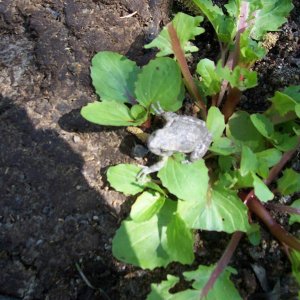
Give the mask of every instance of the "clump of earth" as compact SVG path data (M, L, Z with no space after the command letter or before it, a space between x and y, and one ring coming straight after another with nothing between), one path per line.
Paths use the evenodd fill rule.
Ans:
M96 52L106 50L122 53L142 65L155 56L155 52L143 49L143 45L156 35L161 27L167 23L171 15L171 1L155 0L80 0L27 0L1 0L0 5L0 183L1 190L0 211L0 299L145 299L150 289L150 283L164 279L166 273L161 269L150 272L126 265L115 260L111 252L111 240L122 219L126 216L131 201L108 187L105 174L108 167L120 163L138 163L132 154L135 146L142 143L121 128L104 127L90 124L80 117L80 107L97 99L90 81L89 68L91 59ZM241 106L249 111L261 111L267 107L266 99L283 86L299 83L300 69L300 3L294 0L295 9L280 32L276 33L276 39L267 56L254 67L260 74L259 86L245 93ZM234 281L244 299L255 293L265 293L251 264L265 270L270 290L279 283L280 295L292 295L294 286L290 274L290 265L279 244L264 230L262 244L256 247L252 246L245 240L238 249L232 264L239 272ZM208 234L204 232L198 238L203 245L195 263L213 263L219 258L229 238L224 234ZM201 55L215 59L217 55L212 28L206 23L206 33L197 40ZM175 264L170 266L168 271L178 274L183 271L183 266ZM286 216L277 216L277 220L287 227Z

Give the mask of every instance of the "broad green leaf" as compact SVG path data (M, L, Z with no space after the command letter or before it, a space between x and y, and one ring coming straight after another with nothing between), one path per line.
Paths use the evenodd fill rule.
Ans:
M139 222L146 221L153 217L162 207L164 203L165 199L162 195L157 192L145 191L138 197L133 205L132 205L130 214L130 218L136 222Z
M158 102L165 111L176 111L181 107L184 96L184 90L181 72L177 63L172 58L157 58L150 61L148 65L144 66L137 79L135 92L137 97L137 101L144 107L148 107L152 104Z
M255 152L257 151L261 151L265 149L265 143L264 138L258 131L253 124L248 113L243 111L238 112L233 114L228 123L227 132L227 136L233 139L237 145L241 146L244 145L248 146L251 150Z
M253 114L249 116L253 124L256 128L264 137L269 138L273 135L274 131L274 127L272 123L267 117L262 114Z
M208 19L214 28L219 40L222 42L228 43L231 42L236 33L236 27L235 20L232 18L228 16L224 15L224 14L221 8L216 5L213 5L212 1L210 0L193 0L193 1L200 9L203 13Z
M299 286L300 284L300 252L295 250L291 249L289 253L290 254L289 256L292 267L292 273L298 284ZM299 291L298 295L298 297L300 293Z
M296 172L292 169L291 168L287 168L283 173L283 175L282 177L278 179L277 183L279 192L283 195L288 195L300 191L300 174Z
M207 192L208 186L208 170L203 160L199 160L193 163L183 163L173 157L170 157L167 162L165 166L158 172L158 176L161 180L163 186L167 188L169 192L175 195L179 198L188 201L196 201L205 197Z
M202 197L201 199L192 201L185 201L179 200L177 212L190 228L213 231L223 231L229 233L240 231L246 232L249 228L247 208L235 193L231 192L227 189L219 187L215 187L207 193L206 197Z
M248 174L249 172L256 171L258 164L256 156L251 150L249 147L245 146L243 146L242 149L241 159L240 168L240 172L242 176L244 176Z
M144 184L138 181L137 178L138 173L141 171L141 168L135 165L129 164L118 164L120 165L113 166L108 169L107 174L107 178L111 186L118 191L123 193L126 195L134 195L143 191L145 188Z
M136 63L117 53L108 51L103 51L98 53L93 57L92 62L91 72L92 82L96 90L96 92L100 97L102 101L112 101L132 103L135 98L134 93L134 84L137 79L137 76L140 70L137 66Z
M172 294L168 291L179 282L179 278L175 276L167 274L167 280L165 280L161 282L158 284L151 284L151 291L149 295L148 293L147 300L172 300L174 296L174 294Z
M237 151L236 146L233 141L226 137L222 137L213 142L209 149L210 151L220 155L225 155L223 156L229 155L236 152Z
M148 296L146 300L199 300L200 298L201 291L209 279L216 265L207 266L201 265L195 271L191 271L183 273L185 280L192 282L192 288L179 292L175 293L171 293L170 290L179 282L179 278L171 275L167 275L167 279L158 284L151 284L151 292ZM239 294L233 283L230 279L231 274L236 274L236 271L232 267L227 267L220 275L216 281L214 285L205 298L207 300L216 300L223 299L240 300L242 299Z
M257 198L263 202L266 202L273 199L274 197L274 195L265 184L258 176L253 173L252 174L254 190L254 194L258 197Z
M293 8L292 0L261 0L262 5L261 9L255 12L255 17L253 21L254 24L251 30L251 37L256 40L261 40L268 31L277 31L281 25L287 21L286 17L288 16L290 12Z
M85 106L81 109L81 114L84 118L90 122L100 125L119 126L132 126L139 125L143 123L143 119L136 120L130 115L130 110L125 104L114 101L106 101L102 102L96 101L97 102L90 103Z
M236 180L236 183L235 187L236 189L247 188L253 187L253 180L252 173L248 173L247 175L243 176L241 176L240 172L237 170L232 173L235 175L233 175Z
M173 220L176 207L176 202L166 199L164 205L157 214L156 214L149 220L142 222L137 222L130 220L126 220L122 222L121 226L117 231L113 239L113 245L112 250L115 257L120 260L142 268L153 269L156 267L166 266L173 261L177 261L184 264L191 264L194 258L192 252L181 252L180 249L186 251L190 242L191 242L190 235L173 236L169 243L167 231L174 230L169 228L174 226L174 222ZM184 249L180 247L185 243L187 243ZM187 232L180 228L181 232L186 234ZM177 249L173 249L175 245Z
M227 80L230 83L231 87L235 87L242 91L246 90L253 87L257 85L257 72L249 70L249 69L238 66L237 66L232 70L231 70L227 67L223 67L220 61L217 65L216 71L219 76L223 79Z
M187 227L186 223L181 219L177 212L172 217L170 222L167 228L167 242L169 250L174 260L188 263L194 261L194 255L193 250L194 242L193 235L191 229Z
M201 80L200 84L205 94L211 96L211 95L215 95L220 91L221 85L221 79L218 75L216 71L216 67L214 62L208 59L203 59L201 60L200 60L197 66L197 73L202 76L201 77L202 80Z
M296 104L295 108L295 112L298 118L300 118L300 104Z
M225 123L224 116L217 107L212 106L209 110L208 113L206 123L206 125L210 133L212 134L213 138L214 141L220 138L222 135L225 129Z
M290 214L289 224L300 223L300 215L298 214ZM294 201L291 205L291 207L296 208L300 210L300 199L298 199Z
M229 2L228 3L224 5L229 15L234 18L238 18L239 16L240 10L241 0L229 0Z
M186 14L180 12L176 14L175 18L171 21L177 33L180 43L181 47L185 53L194 52L198 51L198 48L190 43L190 40L194 40L196 36L201 35L204 31L203 27L199 27L200 23L204 20L202 16L193 17ZM150 43L144 46L147 49L151 48L156 47L161 50L157 53L157 57L166 56L173 54L171 43L168 31L166 27L164 27L160 34Z

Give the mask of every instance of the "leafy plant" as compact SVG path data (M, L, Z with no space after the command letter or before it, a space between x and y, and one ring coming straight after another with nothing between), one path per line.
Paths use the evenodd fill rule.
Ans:
M195 76L191 76L185 56L199 50L190 41L205 31L200 26L203 16L194 17L179 13L146 48L158 47L157 57L141 68L124 56L111 52L100 52L93 57L91 72L94 87L101 100L87 105L81 109L82 116L91 122L102 125L121 126L151 124L153 113L152 104L159 103L165 111L176 111L182 107L186 89L196 106L200 107L200 114L213 138L209 154L204 158L189 164L182 163L185 157L181 152L169 157L164 167L158 172L156 181L149 176L143 181L137 179L141 168L135 165L125 164L110 167L107 173L108 180L112 187L127 195L138 195L127 219L123 221L113 240L113 254L117 259L143 268L152 269L165 266L174 261L184 264L191 264L194 260L194 239L196 230L221 231L233 235L223 255L216 264L209 266L199 266L197 270L183 273L184 279L191 282L191 289L171 294L170 290L180 279L169 274L167 280L153 286L147 299L223 299L225 285L228 299L241 299L229 276L237 271L227 266L243 234L247 234L250 242L254 244L259 243L259 226L251 221L248 215L254 214L268 227L271 232L287 249L295 277L299 281L299 271L300 241L286 232L270 215L268 208L275 209L291 213L291 222L299 222L299 204L297 200L291 207L269 205L268 201L274 199L274 193L285 195L300 191L299 176L293 169L286 169L277 182L277 191L272 191L269 184L277 178L287 161L293 156L299 143L300 86L292 86L274 94L269 109L263 113L250 114L244 111L235 111L242 92L257 85L257 74L250 67L267 53L262 42L266 32L275 30L286 21L286 17L293 7L290 0L272 2L265 0L249 1L231 0L225 7L225 12L209 0L193 0L195 4L213 25L220 44L220 61L214 62L206 58L199 61Z

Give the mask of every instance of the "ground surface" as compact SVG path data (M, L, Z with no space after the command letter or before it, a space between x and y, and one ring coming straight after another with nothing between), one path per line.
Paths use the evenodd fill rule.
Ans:
M142 51L142 44L167 21L169 12L169 1L155 0L80 0L25 0L1 0L0 5L0 191L0 299L107 299L144 299L149 290L149 283L153 280L159 281L164 276L160 269L151 273L135 269L116 262L111 255L111 239L126 211L125 197L107 188L105 177L107 166L123 162L135 162L131 155L132 147L136 141L123 130L90 125L79 116L80 107L96 99L89 77L90 58L97 52L103 50L114 50L126 55L142 64L152 57L154 53ZM264 98L272 95L273 91L286 85L299 83L300 70L299 29L300 25L299 2L294 0L296 7L288 23L278 35L278 41L265 59L255 67L261 72L260 84L256 92L247 92L241 104L248 109L262 110L265 106ZM249 263L260 265L266 270L271 290L278 281L281 285L281 294L287 298L292 292L289 264L276 242L265 232L262 246L251 247L245 242L239 247L234 264L240 274L234 280L245 298L262 289ZM229 238L225 235L204 234L200 236L205 240L203 251L199 254L198 261L210 263L219 257ZM201 54L215 58L213 38L209 26L203 43L198 43L204 50ZM96 290L88 287L74 264L79 266ZM181 266L171 266L173 272L180 272ZM130 18L120 18L136 11L136 15Z

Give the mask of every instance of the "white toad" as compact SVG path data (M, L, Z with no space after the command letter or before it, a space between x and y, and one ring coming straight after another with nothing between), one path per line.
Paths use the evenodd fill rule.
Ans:
M164 112L158 103L158 109L151 105L157 115L160 115L167 121L164 127L153 132L148 139L148 147L151 152L162 157L162 160L155 164L149 167L144 166L140 173L138 175L139 178L146 176L146 175L160 170L164 165L169 156L170 156L176 152L185 153L190 153L189 161L192 162L197 160L203 157L207 151L212 141L212 136L209 132L204 121L201 120L194 117L178 115L172 112Z

